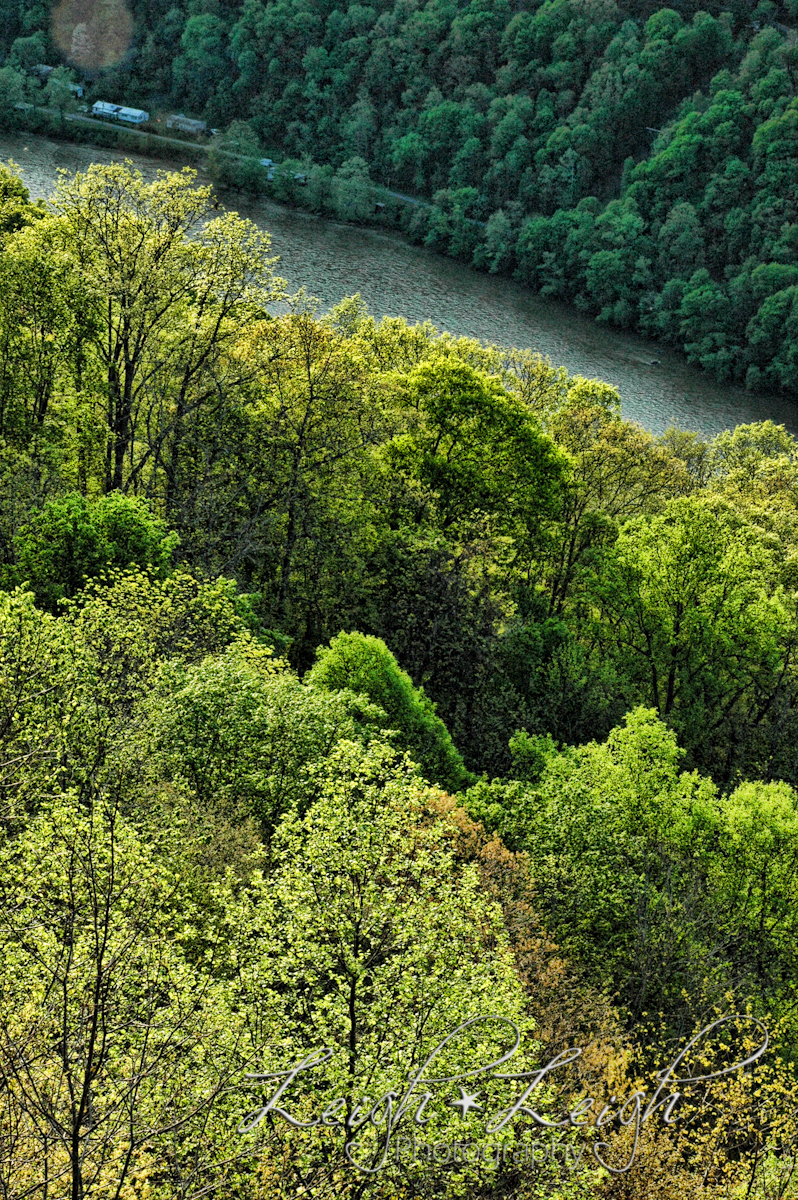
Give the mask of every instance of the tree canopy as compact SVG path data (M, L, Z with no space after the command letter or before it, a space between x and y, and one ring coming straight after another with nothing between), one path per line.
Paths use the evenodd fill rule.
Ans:
M623 420L617 391L601 381L571 376L528 350L491 346L390 317L376 322L356 295L324 314L303 294L282 302L265 245L239 217L217 219L185 173L148 182L119 164L62 183L53 202L33 211L12 187L23 218L3 233L0 269L14 289L0 296L0 1189L9 1199L140 1200L379 1198L685 1200L786 1196L798 1090L795 1006L798 743L798 445L787 429L765 421L708 438L675 429L658 438ZM636 1122L641 1092L694 1036L678 1122ZM554 1129L570 1173L534 1157ZM593 1146L624 1174L585 1167ZM681 212L669 253L692 225Z
M326 0L222 2L206 12L144 1L90 27L69 3L51 27L49 8L29 0L0 19L0 45L7 58L0 75L0 119L13 124L40 120L25 104L48 109L59 126L73 101L70 67L85 71L89 99L108 97L156 112L183 109L215 129L207 161L219 182L269 194L350 220L397 224L413 239L492 272L508 273L547 296L564 297L599 319L673 344L720 379L796 394L796 262L798 215L795 208L796 0L684 0L670 8L645 0L535 0L523 5L475 0L392 0L338 7ZM43 86L34 69L59 62ZM21 220L14 200L8 219Z

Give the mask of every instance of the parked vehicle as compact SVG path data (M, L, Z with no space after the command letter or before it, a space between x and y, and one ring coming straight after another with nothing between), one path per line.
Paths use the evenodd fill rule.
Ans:
M93 104L91 112L94 116L121 121L132 124L143 124L150 120L149 112L139 109L122 106L103 101L97 101Z

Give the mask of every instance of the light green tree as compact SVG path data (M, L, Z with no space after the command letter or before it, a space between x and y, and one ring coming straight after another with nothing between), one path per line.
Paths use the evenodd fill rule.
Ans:
M181 462L192 422L204 405L217 398L226 374L223 352L280 292L280 281L272 276L268 237L233 212L215 217L210 187L194 187L194 172L162 173L149 184L127 164L94 165L85 173L61 181L52 202L60 242L87 288L84 302L91 324L86 339L103 368L105 384L100 406L107 434L104 490L139 488L144 478L160 474L168 505L177 500Z
M319 647L316 663L305 676L305 682L333 693L344 689L363 694L384 711L389 727L396 732L399 746L410 754L419 765L425 777L450 791L458 791L470 779L449 733L422 688L416 688L381 639L357 633L342 633L333 638L329 647Z
M271 942L242 973L250 994L249 1011L261 1021L266 1041L260 1073L279 1072L311 1055L319 1064L295 1076L278 1104L296 1120L312 1123L297 1129L266 1107L281 1081L270 1077L252 1084L249 1125L269 1129L278 1146L262 1164L263 1195L325 1197L400 1194L420 1178L448 1180L447 1196L465 1196L480 1174L479 1164L435 1168L423 1155L415 1161L406 1140L414 1131L418 1142L486 1141L485 1128L499 1123L519 1085L478 1074L470 1081L465 1073L495 1061L515 1044L511 1021L526 1035L508 1071L529 1070L530 1030L499 910L484 897L474 867L458 868L446 843L444 827L425 812L426 788L411 766L386 747L342 743L320 769L321 795L304 816L287 815L274 840L279 862L269 882ZM466 1123L447 1102L458 1098L457 1082L421 1083L455 1075L483 1107ZM471 1018L492 1017L506 1020L477 1021L450 1040L428 1066L426 1060L444 1039ZM493 1139L512 1146L520 1130L512 1120ZM431 1093L423 1108L424 1126L413 1120L426 1092Z
M41 772L49 774L58 755L59 733L53 715L61 711L69 660L68 638L62 624L50 615L36 610L31 593L18 589L11 592L0 592L0 815L7 828L13 828L31 801Z
M622 528L612 551L605 556L593 594L601 612L601 642L620 666L633 696L653 706L677 731L694 764L711 769L720 778L731 779L740 768L762 770L770 748L768 729L791 678L791 666L797 635L795 593L781 585L781 548L726 501L713 496L688 496L670 500L661 514L631 520Z
M58 619L36 609L32 596L20 590L0 595L0 795L4 813L16 820L26 812L36 812L46 798L70 789L87 802L101 780L132 777L133 806L141 807L144 799L134 790L141 759L139 717L133 714L169 660L175 665L199 661L249 634L236 611L232 586L224 580L202 585L182 572L160 582L143 572L131 571L88 586Z
M83 359L79 349L87 328L83 309L87 291L68 254L54 242L52 222L35 220L46 212L26 203L27 191L20 196L11 178L5 188L0 182L0 222L9 231L0 267L0 432L17 449L31 452L39 472L52 478L76 450L76 480L85 488L87 480L87 448L97 437L88 431L94 423L90 405L83 403L85 387L92 382L94 373ZM56 425L63 431L65 425L74 430L73 438L55 434ZM35 222L36 228L24 228Z
M175 662L166 665L143 704L145 731L137 736L137 745L149 747L149 770L158 780L180 782L193 793L202 808L230 818L255 816L267 841L285 812L294 809L304 812L320 788L314 770L342 739L366 738L388 722L381 710L343 685L335 692L300 680L284 663L275 660L261 644L238 641L222 653L191 665Z
M145 1192L154 1198L199 1196L241 1176L241 1152L225 1135L231 1120L216 1117L215 1107L246 1065L242 1025L233 1021L228 987L214 970L227 953L224 947L214 954L212 937L200 962L191 952L197 926L210 927L192 899L174 837L179 830L136 831L115 806L98 799L90 809L67 795L48 803L20 834L0 845L0 953L4 965L0 994L0 1078L4 1100L0 1112L0 1185L5 1196L47 1195L72 1200L118 1200ZM235 904L230 889L217 885L217 907Z

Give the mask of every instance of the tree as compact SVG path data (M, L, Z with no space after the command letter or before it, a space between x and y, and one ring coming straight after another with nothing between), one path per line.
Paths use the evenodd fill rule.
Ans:
M92 443L96 439L91 412L86 411L84 388L88 374L80 346L89 324L84 313L85 290L68 256L54 246L48 221L36 221L46 213L26 202L18 203L13 185L8 188L3 208L9 233L0 264L0 431L17 450L30 451L39 470L47 472L62 455L52 453L59 439L51 434L51 424L47 419L51 403L55 402L60 415L69 410L79 448L77 474L85 488ZM72 404L64 403L66 395L78 394Z
M422 808L428 789L386 746L361 747L343 742L320 770L321 795L302 820L292 813L285 818L274 841L280 862L269 883L274 923L266 960L246 972L252 1014L269 1030L272 1051L262 1064L264 1097L250 1102L252 1126L265 1119L278 1146L260 1168L269 1196L300 1187L313 1196L361 1196L381 1186L396 1194L423 1171L439 1176L433 1165L409 1161L396 1148L420 1102L421 1096L399 1122L399 1101L412 1078L440 1042L473 1016L508 1018L529 1032L498 907L482 896L474 867L456 868L440 822L425 821ZM504 1021L478 1022L445 1047L426 1077L439 1079L496 1059L514 1044ZM283 1105L297 1119L311 1122L326 1109L328 1120L299 1131L262 1110L277 1083L267 1076L309 1056L319 1059L319 1068L294 1077ZM445 1102L455 1087L419 1085L417 1092L432 1092L424 1111L424 1141L454 1140L459 1130ZM507 1105L508 1083L483 1077L479 1081L485 1123ZM460 1169L442 1168L460 1189L478 1180L478 1171L465 1165ZM345 1145L354 1140L350 1158L379 1175L370 1177L346 1168ZM521 1071L531 1048L527 1043L512 1064ZM495 1139L512 1143L515 1135L510 1125Z
M564 460L529 410L502 387L500 380L444 352L408 372L400 382L399 395L408 432L399 434L383 451L387 463L406 489L409 519L414 522L430 522L449 535L460 533L473 521L487 520L496 531L513 532L521 544L534 542L541 523L556 511Z
M621 420L618 395L604 383L573 378L561 408L547 419L547 426L560 447L571 455L571 467L563 493L561 512L542 560L545 587L549 598L549 614L561 616L568 609L572 591L603 545L613 540L618 523L626 518L659 508L666 498L690 487L677 459L655 443L653 438L642 430Z
M699 765L726 783L738 770L764 772L773 742L792 737L788 715L780 710L792 688L791 675L796 643L795 595L780 586L776 549L768 537L718 497L692 496L670 500L661 514L628 521L598 572L592 594L601 607L601 643L618 659L635 696L651 705L676 729L693 765Z
M47 502L41 511L33 514L15 537L15 573L31 587L40 606L52 612L58 611L59 600L72 598L90 579L115 568L148 568L156 575L166 574L178 540L141 500L114 492L91 504L82 496L73 494Z
M215 182L225 187L243 187L256 192L267 174L259 163L263 153L257 135L249 123L239 120L233 122L222 132L218 132L211 138L207 158L207 168Z
M35 65L44 61L47 55L47 47L46 36L43 31L39 30L30 36L15 38L11 46L7 61L9 66L28 70Z
M18 68L10 65L5 65L0 70L0 121L5 129L12 122L15 106L23 101L25 94L25 77Z
M8 164L0 164L0 235L4 236L19 230L43 214L42 207L30 203L30 195L21 178L16 165L10 159ZM4 73L12 68L3 68L0 77Z
M75 82L73 72L63 67L57 67L48 76L44 91L44 99L46 104L58 111L61 127L65 125L65 113L74 112L77 107L74 86Z
M101 581L91 581L74 600L65 602L65 613L57 619L35 607L32 596L21 589L0 593L0 811L9 821L38 810L55 785L88 803L101 781L115 787L129 772L135 784L143 764L139 706L170 659L171 670L219 653L238 639L248 644L252 637L236 607L233 584L223 580L204 584L179 571L160 581L143 572L128 570Z
M157 1195L199 1196L235 1175L236 1149L228 1157L213 1108L247 1062L239 1056L240 1030L233 1022L226 987L215 978L213 960L191 961L191 922L194 909L174 851L164 856L164 838L142 837L115 807L98 802L89 810L70 797L57 797L21 833L0 845L0 932L4 969L0 993L0 1080L4 1094L0 1130L0 1183L6 1196L57 1195L76 1200L118 1200L137 1185Z
M473 259L475 265L488 268L491 273L509 269L512 262L515 242L515 231L509 216L504 210L496 210L488 219L484 244L478 246L474 252Z
M281 661L275 661L262 644L238 641L223 654L210 655L194 665L170 662L144 700L138 714L144 725L137 737L141 757L146 759L149 778L186 786L202 810L236 822L255 816L267 845L284 813L295 810L303 815L318 793L318 782L313 770L331 754L339 741L375 738L386 723L384 712L344 685L332 691L307 679L302 683Z
M750 987L773 1012L789 1014L789 1000L796 956L795 895L798 854L798 798L793 788L782 782L765 783L753 781L741 783L722 803L723 817L708 868L708 887L714 899L718 926L717 941L724 945L731 964L733 982L740 993Z
M551 746L545 748L543 772L536 782L510 781L478 784L464 799L468 811L529 855L531 877L542 916L565 955L596 986L618 996L636 1017L659 997L671 1014L679 1008L683 986L693 995L707 963L701 953L714 950L711 934L705 943L707 916L702 871L718 820L717 791L710 780L680 771L683 755L673 735L651 710L635 709L603 744L591 743L554 753Z
M58 734L51 724L53 712L61 710L69 652L64 630L53 617L36 609L31 594L18 589L11 592L0 592L0 818L12 826L39 797L38 777L42 771L46 774L57 757Z
M335 214L343 219L354 220L362 220L374 212L374 188L370 178L368 165L362 157L356 155L346 160L336 171L329 184L331 201Z
M189 16L180 40L182 52L174 61L172 72L176 93L184 98L190 109L201 110L213 92L214 86L225 73L226 57L224 48L225 28L223 21L215 14L207 12Z
M295 310L284 317L260 323L241 343L238 352L256 381L250 390L257 403L257 444L271 447L266 461L258 455L258 492L262 515L258 530L263 550L255 567L255 582L263 588L270 626L285 629L290 625L296 644L296 660L308 666L318 643L336 631L353 595L371 589L365 561L366 548L372 540L373 504L363 484L368 475L368 448L377 438L382 419L361 349L329 320L319 321L300 295Z
M93 320L88 340L105 373L104 415L107 428L105 491L139 489L159 474L165 476L167 508L174 501L190 417L219 392L222 353L280 292L267 253L270 239L233 213L212 218L211 188L194 188L194 172L162 173L150 184L127 165L94 166L59 185L53 203L61 245L85 282L86 304Z
M416 688L381 639L357 633L340 633L325 647L318 648L316 661L305 677L306 684L332 692L347 690L363 694L386 714L387 724L398 736L398 747L410 754L430 781L451 791L459 791L469 778L449 733L422 688Z

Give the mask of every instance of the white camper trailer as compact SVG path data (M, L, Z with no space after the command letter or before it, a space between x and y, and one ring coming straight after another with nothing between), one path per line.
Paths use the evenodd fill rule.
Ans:
M142 124L149 121L149 113L144 110L126 107L102 101L96 101L92 107L92 115L99 117L122 121L132 124Z
M150 115L148 111L133 108L121 107L117 114L117 119L132 124L142 124L149 121Z

